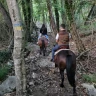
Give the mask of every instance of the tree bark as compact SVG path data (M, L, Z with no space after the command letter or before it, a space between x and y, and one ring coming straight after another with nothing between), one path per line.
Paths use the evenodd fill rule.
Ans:
M81 39L76 28L76 26L75 22L71 22L71 27L70 25L71 31L69 32L71 32L74 42L75 40L76 46L77 48L79 53L81 53L86 50L84 44L83 44Z
M61 13L62 23L66 22L65 21L64 14L64 0L61 0Z
M25 72L26 74L25 68L25 64L24 60L23 51L22 51L24 46L23 45L24 41L22 40L24 40L22 23L21 17L18 6L16 0L6 0L7 2L8 7L12 22L14 31L14 46L13 57L15 69L16 83L16 96L26 96L26 76Z
M4 7L0 1L0 11L1 13L4 17L6 23L8 27L12 30L12 24L11 19L9 15L9 14Z
M52 29L55 35L59 32L58 31L55 24L54 18L52 12L51 8L52 10L51 1L50 0L46 0L49 13L49 18Z
M42 10L42 14L43 20L43 24L45 24L45 17L44 10Z
M25 23L25 27L26 31L25 36L26 41L32 42L31 41L31 34L30 30L31 22L31 4L32 4L31 0L25 0L23 1L22 2L22 7L24 18Z
M12 39L10 42L9 46L8 47L8 52L12 52L14 50L12 50L14 42L13 44L14 41L13 38L13 29L11 19L9 15L9 14L4 7L0 1L0 11L3 16L5 21L7 25L10 30L10 32L12 32L12 34L11 34L12 36L10 36Z
M56 21L57 29L59 32L59 15L57 6L58 4L57 5L57 0L53 0L55 5L54 6L55 11L55 15Z
M65 0L65 5L68 18L70 22L70 31L72 35L73 39L75 42L79 53L81 53L81 52L86 50L84 44L83 44L81 39L80 38L80 37L76 28L76 24L74 18L74 10L73 1L71 0Z
M86 21L88 21L90 17L92 17L96 16L96 6L95 2L92 6L92 7L88 15L84 24L85 25L89 23Z
M33 24L34 26L33 19L33 0L31 0L30 4L32 5L30 5L31 9L31 18L30 29L30 33L33 33Z
M61 0L61 13L62 23L66 25L68 28L68 22L66 12L64 9L65 9L64 5L65 6L64 0Z
M25 25L27 25L27 11L26 4L26 0L22 0L22 13L23 11Z

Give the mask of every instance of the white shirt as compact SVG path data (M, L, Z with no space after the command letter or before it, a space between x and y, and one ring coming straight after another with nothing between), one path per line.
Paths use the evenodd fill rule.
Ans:
M58 32L55 39L58 40L59 36Z

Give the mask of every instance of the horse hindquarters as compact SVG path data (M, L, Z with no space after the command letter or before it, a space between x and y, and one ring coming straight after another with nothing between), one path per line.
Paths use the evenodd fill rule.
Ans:
M67 56L66 60L67 58L66 64L67 62L67 66L66 67L68 68L66 68L68 80L70 84L73 88L73 94L76 93L76 89L75 78L75 68L73 64L72 56L71 55Z

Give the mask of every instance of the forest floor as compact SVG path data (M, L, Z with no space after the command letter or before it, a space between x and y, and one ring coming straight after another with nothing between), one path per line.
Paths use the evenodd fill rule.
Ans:
M27 78L28 96L72 96L72 88L69 84L68 80L67 79L66 72L64 73L65 77L65 81L64 82L65 88L62 88L59 86L61 78L60 80L60 74L58 69L55 69L54 64L55 63L50 62L51 56L51 50L53 46L54 40L51 39L54 39L50 36L49 35L50 39L50 44L47 49L48 49L47 51L47 55L45 57L41 55L37 60L34 60L29 63L26 63L30 65L26 67L28 69L27 72L28 75L27 76L28 80ZM78 62L77 63L76 79L77 91L78 96L88 96L87 92L86 91L81 85L81 84L85 82L82 79L82 74L80 73L96 73L96 68L95 64L96 60L96 48L92 49L88 54L89 58L85 60L82 60ZM90 39L91 41L90 36L88 36L85 38L83 38L84 46L85 44L86 48L90 48L95 45L96 45L96 35L95 33L93 40L94 41L92 46L89 44L91 44ZM74 42L72 40L70 43L71 50L75 52L77 54L76 46ZM32 56L33 52L29 55ZM38 50L35 52L36 53ZM81 66L82 64L82 68Z
M31 43L29 43L29 45L32 49L34 51L31 51L30 55L25 59L26 63L27 77L27 96L72 96L72 88L69 83L67 79L66 72L64 72L65 78L64 82L65 88L61 88L59 85L61 80L59 70L55 68L54 63L50 62L51 56L51 50L53 46L54 42L54 41L51 35L50 36L50 42L48 47L47 50L46 56L39 55L39 48L38 46L34 44L35 45L34 49L32 46L34 45ZM84 59L86 60L81 60L77 61L77 65L76 78L77 92L77 96L88 96L87 92L86 92L85 88L84 88L80 85L85 82L84 81L82 78L82 73L88 74L89 73L96 73L96 68L95 64L96 60L96 46L95 48L91 50L88 54L88 58ZM96 45L96 34L94 34L92 45L90 45L91 43L91 36L86 36L88 37L82 38L82 39L86 48L91 48ZM74 42L72 41L71 40L70 45L71 50L77 54L76 46ZM12 94L11 96L13 96Z

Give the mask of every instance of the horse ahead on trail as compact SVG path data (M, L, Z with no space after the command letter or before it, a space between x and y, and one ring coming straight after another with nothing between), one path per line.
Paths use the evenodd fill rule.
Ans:
M76 94L76 90L75 77L76 63L76 56L75 55L71 50L67 49L62 49L58 50L55 54L54 63L55 61L55 67L59 67L61 78L62 81L61 82L60 87L64 87L64 70L66 69L68 80L70 84L73 88L73 96L78 96Z
M42 36L42 37L38 39L38 44L40 47L40 54L44 53L43 54L43 56L45 56L46 50L48 43L48 39L44 36Z

